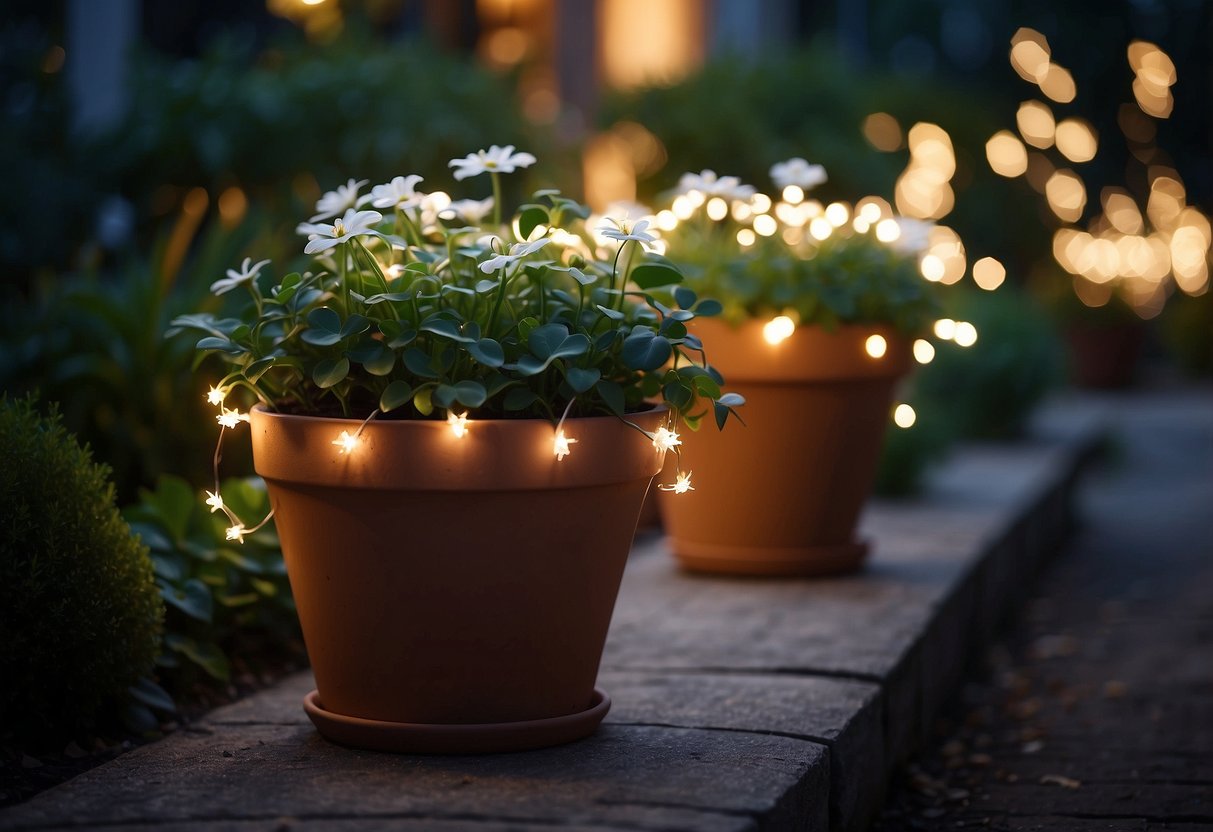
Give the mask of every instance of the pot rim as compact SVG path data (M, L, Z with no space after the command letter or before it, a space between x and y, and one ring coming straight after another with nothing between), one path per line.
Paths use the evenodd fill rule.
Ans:
M259 404L249 412L255 471L268 481L306 485L398 491L502 491L576 488L652 478L661 470L665 454L631 426L615 415L568 418L562 428L571 445L565 459L555 458L555 426L545 418L468 420L466 434L457 437L447 422L439 420L370 420L362 429L356 445L346 453L339 439L341 434L354 435L362 420L276 413ZM667 421L670 409L662 405L626 416L627 421L651 433Z

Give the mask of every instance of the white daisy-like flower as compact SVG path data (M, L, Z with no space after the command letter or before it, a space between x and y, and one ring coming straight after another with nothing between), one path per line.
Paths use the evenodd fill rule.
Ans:
M339 186L333 191L326 192L317 202L315 208L317 212L311 219L312 222L341 215L350 209L356 207L359 201L359 189L370 180L355 181L351 177L344 186Z
M227 277L218 280L211 284L210 291L217 296L225 293L244 283L254 279L258 276L261 269L271 261L267 259L252 265L251 258L246 257L239 270L233 269L226 270Z
M423 181L423 177L416 175L411 175L407 177L396 176L390 182L374 186L370 195L363 198L362 203L369 201L374 208L383 209L407 209L419 204L423 195L415 190L417 184Z
M534 241L514 244L510 248L509 253L496 254L478 265L485 274L490 274L515 262L547 245L551 241L551 237L544 237Z
M718 196L727 200L748 200L756 193L756 189L749 185L743 185L737 176L718 176L713 170L705 169L698 174L690 173L684 173L680 179L676 191L683 194L693 191L699 191L706 197Z
M921 254L929 248L930 234L935 227L934 223L910 217L898 216L894 218L900 230L899 236L889 244L892 249L902 255Z
M633 241L642 245L645 249L649 249L649 244L657 240L657 236L647 231L651 223L649 219L642 219L632 223L625 217L619 220L607 216L605 220L612 225L601 225L595 231L600 236L622 242Z
M774 164L770 170L771 179L776 186L781 189L791 186L796 186L806 191L823 183L828 179L824 167L818 164L811 164L801 157L796 157Z
M357 211L352 208L347 210L342 218L335 219L332 225L303 223L298 226L297 231L309 235L309 241L304 250L307 255L326 251L357 236L384 236L374 228L384 218L378 211Z
M453 175L456 180L460 180L487 172L511 173L517 169L530 166L537 161L535 156L526 152L516 152L513 144L502 147L493 144L488 150L480 150L462 159L450 159L448 166L457 169Z
M481 223L492 211L495 203L492 196L483 200L463 199L452 202L448 208L441 212L441 216L446 219L460 218L464 221L474 225Z

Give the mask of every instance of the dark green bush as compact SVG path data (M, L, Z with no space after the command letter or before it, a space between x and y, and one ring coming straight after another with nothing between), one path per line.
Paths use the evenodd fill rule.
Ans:
M152 668L159 647L163 606L155 585L147 548L135 538L114 505L114 490L104 466L93 463L90 451L65 430L55 409L45 418L37 411L32 398L8 399L0 399L0 500L5 508L0 529L0 721L3 732L38 737L87 729L100 718L103 709L125 702L127 690Z

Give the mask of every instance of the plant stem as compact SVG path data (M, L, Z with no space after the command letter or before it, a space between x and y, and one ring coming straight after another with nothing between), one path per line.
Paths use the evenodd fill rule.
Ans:
M494 204L494 228L500 228L502 220L502 192L500 180L500 175L495 171L490 171L490 176L492 184Z

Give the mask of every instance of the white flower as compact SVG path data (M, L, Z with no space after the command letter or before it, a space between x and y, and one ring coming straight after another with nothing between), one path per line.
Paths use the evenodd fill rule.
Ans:
M230 541L235 541L240 543L244 543L244 536L247 531L243 524L238 523L226 529L226 539Z
M267 259L252 265L251 258L246 257L239 270L231 269L226 270L227 277L218 280L211 284L210 291L216 295L221 295L248 281L255 279L262 268L271 261Z
M457 216L461 218L466 222L473 224L478 224L493 211L494 201L491 196L483 200L463 199L454 201L441 215L445 218L453 218Z
M224 509L224 504L221 495L217 492L206 491L207 496L206 505L210 507L212 513Z
M418 175L411 175L407 177L397 176L387 183L374 186L370 195L364 198L362 202L369 201L374 208L385 209L408 209L419 203L423 196L415 190L415 186L424 179Z
M479 264L479 268L488 275L544 247L551 241L551 237L544 237L531 242L514 244L510 249L509 253L498 254Z
M607 216L605 220L613 225L601 225L596 229L596 233L604 237L622 242L631 241L639 243L645 248L649 248L648 244L653 242L657 239L656 235L646 232L651 222L647 219L643 219L631 224L626 217L619 221Z
M305 255L326 251L357 236L382 236L374 227L383 220L383 215L376 211L357 211L351 208L347 210L342 218L334 220L333 225L303 223L296 229L301 233L308 233L310 241L304 249Z
M683 194L693 191L699 191L707 197L718 196L728 200L748 200L755 194L756 190L753 186L741 184L740 179L735 176L728 176L718 177L714 171L706 169L697 174L689 173L683 174L676 189L678 193Z
M314 222L318 220L337 216L357 206L359 200L358 193L360 187L366 184L368 180L356 181L350 178L344 186L338 186L336 190L325 193L317 202L315 208L318 213L310 219Z
M456 180L460 180L487 172L511 173L518 168L530 166L538 160L532 154L525 152L514 152L514 145L508 145L503 148L493 144L488 150L481 150L462 159L451 159L448 166L457 169L453 175Z
M935 227L934 223L904 216L899 216L895 218L900 231L898 238L889 244L894 251L902 255L920 254L929 248L929 239L931 232Z
M804 159L799 157L795 157L786 161L777 163L771 167L770 172L771 179L777 187L781 189L791 186L796 186L805 191L825 182L828 178L823 166L809 163Z

